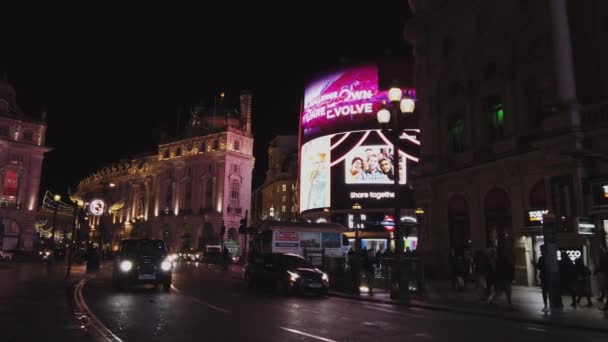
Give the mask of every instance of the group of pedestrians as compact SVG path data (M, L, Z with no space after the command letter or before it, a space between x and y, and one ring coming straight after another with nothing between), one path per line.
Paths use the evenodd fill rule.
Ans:
M579 257L574 262L566 255L562 255L558 263L560 291L571 297L571 302L570 306L574 308L581 304L582 299L586 299L586 307L593 307L592 296L591 279L592 273L590 269L585 265L583 259ZM600 293L598 300L601 310L608 310L608 303L601 305L604 300L608 299L608 255L605 248L601 247L599 261L593 274L597 276ZM549 276L546 265L546 248L543 244L541 247L541 254L537 262L534 264L539 272L539 277L542 290L543 304L544 302L543 312L549 312L548 301L550 299L549 282Z
M468 250L458 254L452 249L449 254L449 261L452 271L452 283L454 288L458 291L466 291L466 279L475 279L475 285L477 289L481 290L481 300L492 303L496 297L504 293L506 297L508 307L512 309L512 283L514 279L515 265L513 251L509 248L491 247L485 250L480 250L476 251L473 257Z

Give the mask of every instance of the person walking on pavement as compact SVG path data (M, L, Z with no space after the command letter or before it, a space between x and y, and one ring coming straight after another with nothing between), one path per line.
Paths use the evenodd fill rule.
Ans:
M597 268L594 273L598 278L599 287L600 293L598 300L600 303L606 300L604 307L604 311L608 309L608 254L606 248L602 246L600 249L599 264Z
M227 247L224 246L223 252L222 255L222 270L227 270L230 259L230 253Z
M565 252L561 254L561 259L559 263L560 280L563 288L566 292L566 293L570 295L572 300L571 307L576 308L576 292L575 288L576 278L576 271L573 263Z
M540 246L541 255L538 259L537 263L534 264L535 268L539 271L539 275L540 283L542 291L542 297L544 306L542 312L546 313L549 312L548 303L549 296L548 279L546 270L546 266L545 262L546 262L545 256L546 252L546 247L544 244Z
M369 294L373 295L373 285L375 275L374 272L374 264L373 260L369 257L368 251L364 249L362 255L361 254L362 259L362 263L361 263L366 276Z
M584 263L583 258L578 258L575 262L574 269L576 277L577 304L581 305L580 304L582 298L586 296L587 302L587 306L590 307L592 306L591 295L591 290L590 277L591 273L588 267Z
M515 266L513 253L508 247L501 247L498 252L496 262L495 290L495 294L504 292L506 297L508 308L512 310L513 309L512 300L512 283L514 279L514 271ZM492 303L494 296L488 299L488 303Z

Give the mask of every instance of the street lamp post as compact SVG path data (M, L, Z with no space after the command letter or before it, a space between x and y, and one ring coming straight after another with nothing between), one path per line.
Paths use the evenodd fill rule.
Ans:
M74 257L75 246L77 249L79 246L77 245L78 241L75 237L76 231L76 226L78 223L79 213L81 208L85 204L80 200L74 205L73 212L73 218L71 236L69 248L68 263L66 273L66 278L69 278L71 272L71 268Z
M390 103L388 107L384 106L377 112L377 119L385 132L389 132L389 121L391 124L389 138L393 146L393 163L394 181L393 185L394 193L394 217L396 226L395 229L395 262L393 268L393 279L397 279L398 288L398 292L391 292L391 296L399 296L396 293L409 290L408 284L401 284L400 260L404 249L403 233L401 227L401 209L399 183L400 181L400 158L398 145L401 129L399 121L402 114L409 114L413 113L415 104L413 100L409 98L402 98L402 89L393 86L388 92L388 96Z
M55 259L55 241L56 221L58 208L61 197L60 195L54 195L54 203L53 220L51 234L51 241L50 245L51 249L51 254L49 259L49 263L54 263Z

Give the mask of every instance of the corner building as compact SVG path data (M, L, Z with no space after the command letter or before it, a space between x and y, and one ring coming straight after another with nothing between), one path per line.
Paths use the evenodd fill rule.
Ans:
M240 97L240 111L218 104L210 108L195 107L180 139L158 145L156 152L129 160L124 160L98 171L80 182L75 197L89 202L95 199L104 199L109 209L109 214L89 220L90 236L97 238L101 228L105 249L117 249L119 241L125 237L142 237L164 239L174 251L219 244L222 240L234 254L242 247L237 230L240 222L250 210L252 173L254 165L253 148L253 138L251 132L251 111L252 95L245 91ZM220 236L223 224L225 228L224 235Z
M0 80L0 250L33 251L36 234L35 230L36 212L42 165L45 153L52 150L45 146L45 140L47 127L44 112L40 119L33 118L24 113L16 102L16 92L13 86L4 80Z
M427 221L423 246L428 275L449 277L448 252L451 248L457 253L474 252L502 244L512 246L516 259L515 282L534 286L539 281L530 261L537 261L543 240L542 213L552 213L562 220L557 236L559 257L582 258L592 269L597 266L599 246L605 245L608 228L608 173L606 136L608 125L608 69L606 65L608 32L605 23L608 5L605 1L568 2L564 0L538 1L447 1L420 0L409 2L414 14L405 28L405 37L414 47L416 84L419 98L418 112L423 133L421 155L423 162L416 180L416 197L418 205L425 208Z

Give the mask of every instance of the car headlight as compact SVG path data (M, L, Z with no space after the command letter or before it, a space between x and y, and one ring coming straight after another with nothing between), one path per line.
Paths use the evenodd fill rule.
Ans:
M163 271L167 271L171 270L172 266L172 265L171 261L166 260L161 263L161 268Z
M325 273L323 273L322 278L323 281L325 282L329 282L329 278L327 274Z
M130 271L133 267L133 263L132 262L128 260L125 260L120 263L120 267L121 271L126 272Z
M290 276L290 281L296 282L295 281L300 278L299 274L298 274L295 272L287 271L287 272Z

